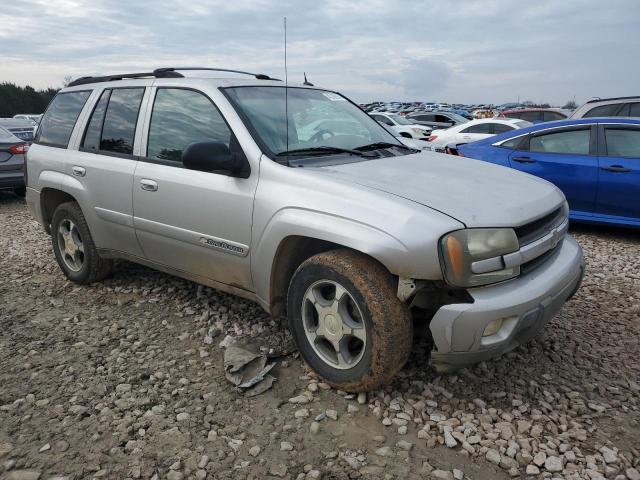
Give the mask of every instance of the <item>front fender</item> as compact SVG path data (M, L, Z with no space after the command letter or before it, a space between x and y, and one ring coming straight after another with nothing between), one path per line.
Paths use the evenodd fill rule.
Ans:
M257 296L267 303L270 297L271 275L278 248L285 239L292 236L306 237L334 243L366 254L377 260L393 273L399 275L411 271L409 248L398 239L375 227L349 219L317 211L294 207L289 207L280 210L274 214L265 227L253 250L252 259L252 274Z

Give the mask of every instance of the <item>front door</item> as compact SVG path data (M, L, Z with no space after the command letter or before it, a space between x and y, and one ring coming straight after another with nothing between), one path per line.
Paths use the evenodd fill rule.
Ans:
M600 176L597 198L597 213L601 215L614 216L623 221L629 221L636 224L640 223L640 127L628 124L605 125L601 125L601 136L602 142L601 154L599 158Z
M249 249L250 245L254 193L257 185L258 171L251 172L249 178L239 178L222 174L196 171L183 168L181 157L182 151L191 143L209 141L224 142L232 151L242 154L234 135L211 99L200 91L168 87L157 87L152 103L147 138L146 153L139 161L135 172L133 186L134 222L137 236L147 259L174 269L245 289L251 289Z
M583 127L574 128L544 130L529 137L527 146L510 154L509 159L512 168L543 178L553 183L562 190L568 201L573 216L592 216L595 211L598 176L598 160L596 146L596 126L587 125Z

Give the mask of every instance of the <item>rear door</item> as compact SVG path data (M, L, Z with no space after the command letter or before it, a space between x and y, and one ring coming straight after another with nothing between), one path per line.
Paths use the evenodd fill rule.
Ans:
M71 184L77 182L82 185L83 194L87 196L83 210L88 219L93 237L97 247L137 256L143 256L133 229L133 209L132 194L133 176L137 161L134 155L134 144L136 136L136 128L145 92L145 86L139 83L135 86L102 89L88 120L79 144L79 150L67 164L67 174Z
M553 183L561 189L567 198L573 215L590 216L595 212L598 177L597 137L597 125L585 125L585 126L543 130L529 136L521 149L510 153L509 160L512 168L543 178Z
M598 157L600 169L600 177L597 198L597 213L601 215L614 216L623 221L640 222L640 127L636 125L624 124L600 124L600 156Z
M147 259L175 270L248 290L252 288L249 251L251 234L253 203L258 177L258 170L252 171L246 179L220 173L195 171L184 168L181 159L182 151L192 143L209 141L224 142L234 154L245 156L239 143L213 100L202 91L168 86L153 87L153 97L145 122L146 137L135 174L133 193L135 216L134 221L137 236Z

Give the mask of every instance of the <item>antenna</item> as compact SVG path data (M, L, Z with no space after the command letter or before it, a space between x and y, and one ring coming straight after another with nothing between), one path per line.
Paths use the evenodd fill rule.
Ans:
M289 143L288 110L288 83L287 60L287 20L284 16L284 56L285 78L285 105L286 143L286 148L287 154L289 149Z
M306 72L304 72L304 82L303 84L307 86L315 86L312 83L307 80Z

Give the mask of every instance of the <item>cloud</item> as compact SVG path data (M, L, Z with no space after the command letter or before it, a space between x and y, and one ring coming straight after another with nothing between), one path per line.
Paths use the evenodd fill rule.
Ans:
M6 3L0 11L0 79L38 87L59 86L65 76L134 71L161 66L207 65L258 71L283 77L283 16L288 18L288 60L290 81L301 81L305 71L313 83L344 92L356 101L385 100L426 100L456 102L502 102L525 98L561 103L576 95L579 102L597 96L637 94L638 65L640 5L636 0L617 0L604 7L597 0L577 0L526 2L507 0L451 2L419 0L392 2L385 0L285 0L167 0L145 1L103 0L24 0Z

